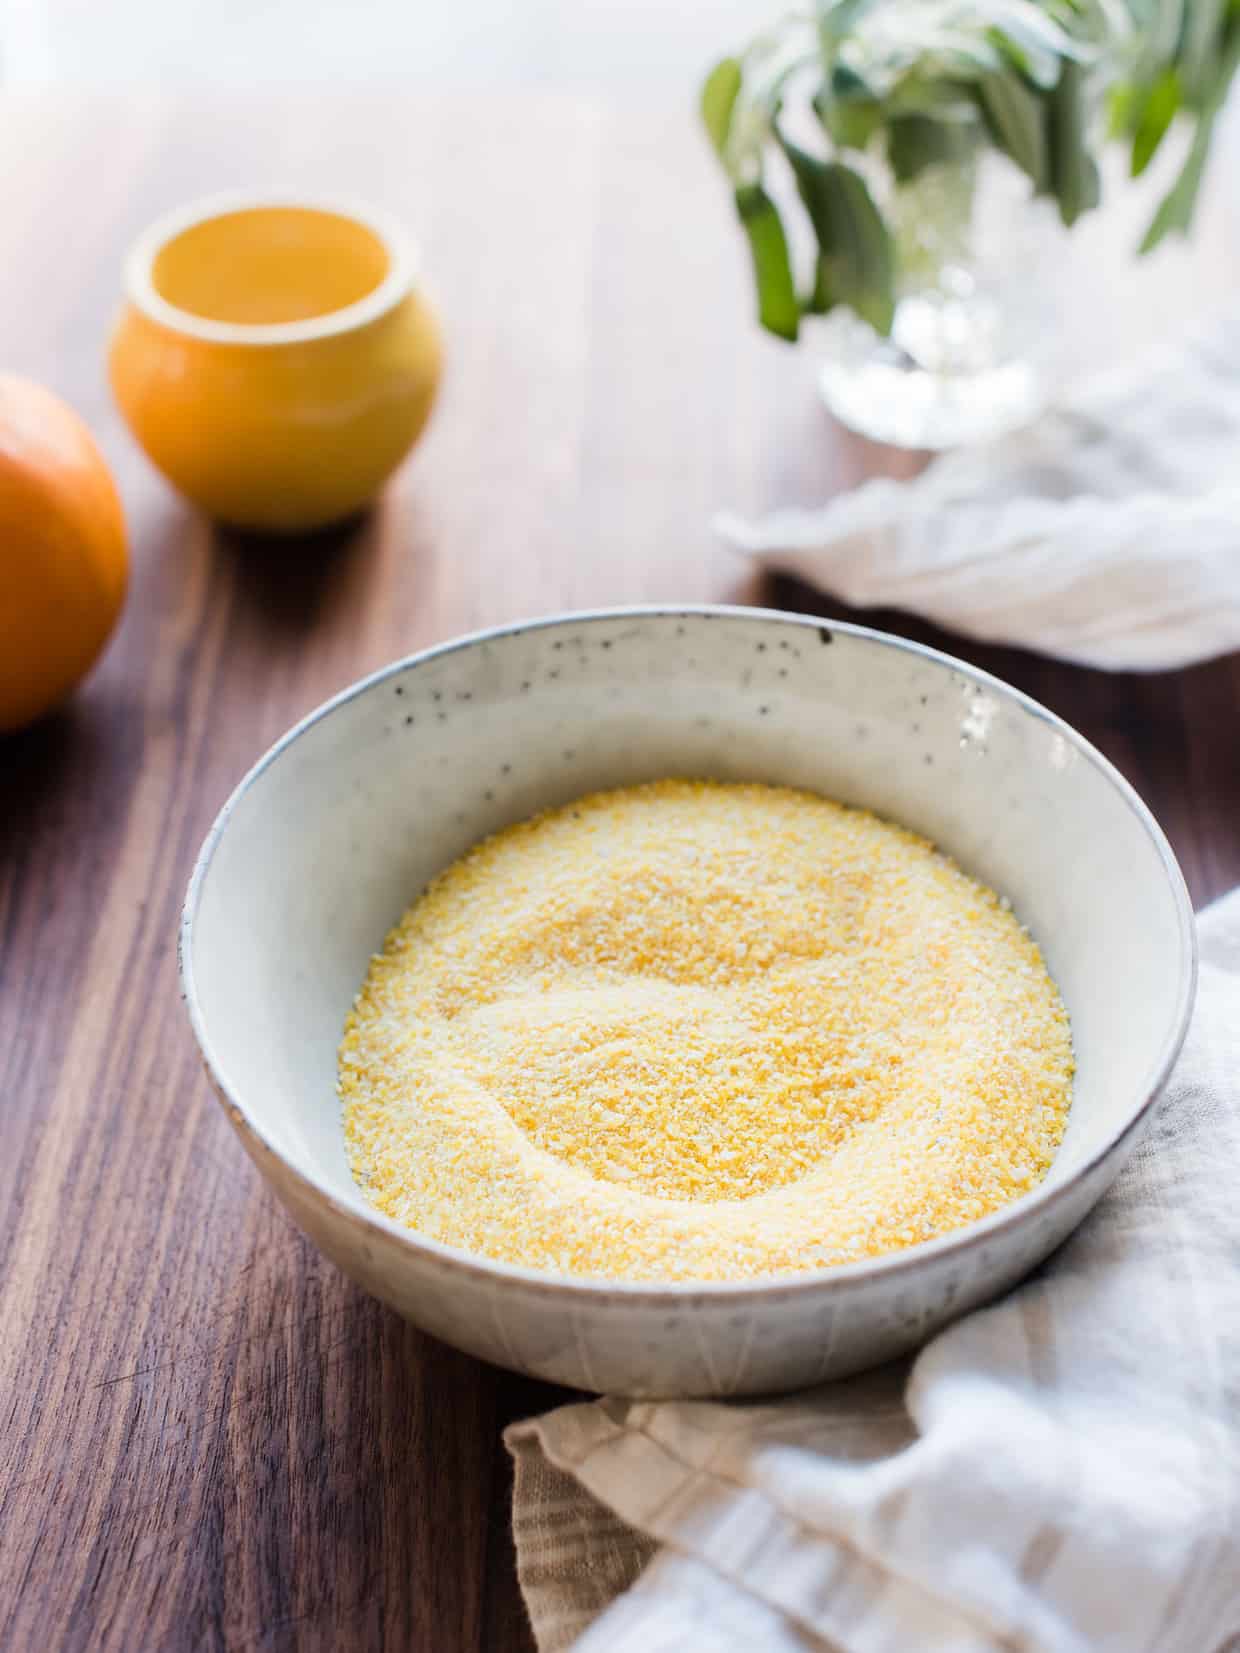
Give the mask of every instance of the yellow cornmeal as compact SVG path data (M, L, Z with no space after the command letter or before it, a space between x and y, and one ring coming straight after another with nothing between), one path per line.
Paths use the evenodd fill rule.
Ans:
M673 780L593 795L488 838L436 879L387 938L347 1019L338 1081L351 1168L371 1203L400 1222L454 1246L536 1268L632 1280L735 1279L874 1256L961 1227L1022 1194L1043 1178L1065 1130L1073 1068L1069 1020L1036 946L1004 903L921 838L868 814L792 789Z

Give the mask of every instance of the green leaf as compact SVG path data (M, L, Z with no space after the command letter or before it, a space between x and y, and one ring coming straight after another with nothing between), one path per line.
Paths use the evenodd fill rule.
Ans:
M1082 213L1097 206L1101 194L1097 164L1085 148L1084 74L1080 64L1065 60L1058 83L1050 99L1051 180L1063 223L1070 228Z
M941 54L950 72L967 79L976 80L987 75L1001 73L1004 66L1004 56L997 46L979 36L970 36L962 30L935 42L934 51Z
M1177 180L1160 205L1139 249L1142 254L1152 250L1169 233L1186 234L1190 229L1218 114L1240 62L1240 0L1228 0L1228 17L1222 48L1202 100L1201 111L1190 149Z
M842 149L865 150L880 127L883 119L881 105L875 103L868 105L856 104L834 105L828 112L824 127L834 144Z
M1080 178L1077 209L1077 215L1094 210L1100 205L1102 192L1100 169L1095 158L1087 153L1082 153L1080 160Z
M995 142L1031 179L1036 193L1045 193L1050 186L1049 149L1043 101L1012 71L1002 71L983 77L978 84L978 97L983 116Z
M889 117L917 114L930 116L939 121L976 126L978 112L972 86L967 82L935 75L933 79L914 70L905 75L884 101Z
M833 300L828 283L829 277L823 261L820 257L816 263L815 279L813 288L805 306L806 313L816 315L826 315L832 307Z
M984 11L990 26L987 35L1023 75L1041 90L1051 90L1057 83L1062 62L1066 60L1084 60L1092 55L1091 48L1075 39L1041 8L1024 0L990 0Z
M1190 0L1184 18L1177 56L1186 102L1195 102L1205 95L1222 46L1221 37L1228 7L1227 0Z
M1149 252L1169 233L1187 234L1191 224L1212 136L1213 116L1200 121L1183 167L1176 181L1160 205L1139 249L1142 254Z
M1109 141L1114 141L1131 132L1135 127L1141 106L1140 90L1130 83L1117 83L1107 91L1106 98L1107 120L1106 134Z
M817 15L819 34L829 55L832 47L853 32L865 13L875 4L877 0L817 0Z
M729 57L720 61L711 72L703 86L700 99L701 117L714 147L721 157L725 153L734 107L742 85L742 68L737 58Z
M895 310L893 250L889 233L860 174L841 162L822 162L780 136L793 171L819 246L819 262L812 306L822 312L842 303L850 307L881 334L889 335Z
M825 87L820 87L812 100L814 109L824 130L835 145L841 148L865 149L882 123L883 107L877 100L869 96L850 95L842 98L828 94Z
M759 183L739 187L735 193L736 208L749 243L759 307L759 319L762 326L779 337L795 341L799 332L800 310L792 275L787 239L776 205Z
M983 10L986 21L1016 45L1033 54L1050 54L1060 59L1083 60L1092 55L1090 48L1077 40L1050 15L1047 8L1030 0L989 0Z
M855 100L860 101L872 101L875 95L869 84L857 70L847 63L838 61L832 66L829 78L829 89L831 98L843 101Z
M1138 117L1133 137L1131 157L1131 176L1137 177L1147 168L1180 107L1181 95L1180 80L1175 68L1167 68L1155 81L1146 94Z
M930 165L959 163L973 151L978 141L978 127L953 120L943 121L923 114L911 114L889 120L887 136L888 159L896 182L909 183Z
M1154 10L1151 28L1143 34L1142 45L1146 54L1146 74L1160 69L1168 62L1173 60L1177 51L1187 11L1197 0L1160 0Z
M829 75L815 92L811 101L822 127L835 145L847 148L864 149L882 122L883 107L873 90L857 71L845 63L835 62Z

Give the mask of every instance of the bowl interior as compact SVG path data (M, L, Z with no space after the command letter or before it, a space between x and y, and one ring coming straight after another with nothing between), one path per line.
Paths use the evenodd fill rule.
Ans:
M672 775L767 781L804 787L878 812L924 833L1011 901L1042 948L1072 1018L1078 1070L1071 1124L1048 1183L1064 1180L1116 1136L1147 1096L1181 1028L1192 980L1191 911L1170 851L1130 793L1079 738L1010 691L947 660L868 633L756 612L602 613L480 638L389 670L291 734L242 787L218 825L190 899L185 966L201 1034L217 1075L263 1137L301 1172L356 1208L365 1209L345 1160L335 1088L335 1055L345 1013L384 934L432 875L487 832L592 789Z
M209 215L174 234L157 250L151 263L150 280L157 295L172 307L206 320L243 326L288 324L330 314L360 302L379 287L390 270L390 253L376 231L357 219L318 207L287 205L245 207Z

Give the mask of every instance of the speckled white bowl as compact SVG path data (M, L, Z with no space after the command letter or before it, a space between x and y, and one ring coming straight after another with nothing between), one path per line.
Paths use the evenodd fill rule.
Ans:
M771 1392L846 1374L896 1354L1010 1286L1069 1235L1117 1174L1180 1048L1195 988L1192 910L1172 851L1148 811L1111 766L1072 729L1014 690L947 657L867 630L756 610L641 610L568 616L478 635L399 662L341 694L290 731L241 782L207 837L190 884L180 937L184 997L209 1073L246 1149L298 1223L340 1268L422 1327L480 1357L566 1384L639 1396ZM367 1207L347 1170L335 1088L335 1053L347 1008L384 933L428 879L484 833L589 790L673 774L788 783L871 808L928 835L1011 900L1040 943L1072 1017L1079 1072L1069 1130L1050 1177L1037 1191L974 1226L880 1260L738 1285L621 1284L536 1273L460 1252L406 1230Z

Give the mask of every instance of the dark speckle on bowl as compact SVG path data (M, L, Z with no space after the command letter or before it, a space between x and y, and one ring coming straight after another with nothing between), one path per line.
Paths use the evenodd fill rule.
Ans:
M832 632L827 627L818 627L818 634L820 642L824 645L830 645L834 640Z
M399 684L394 686L394 693L398 696L402 696L404 692L403 685Z
M407 727L412 727L416 721L411 713L405 716L404 722Z

